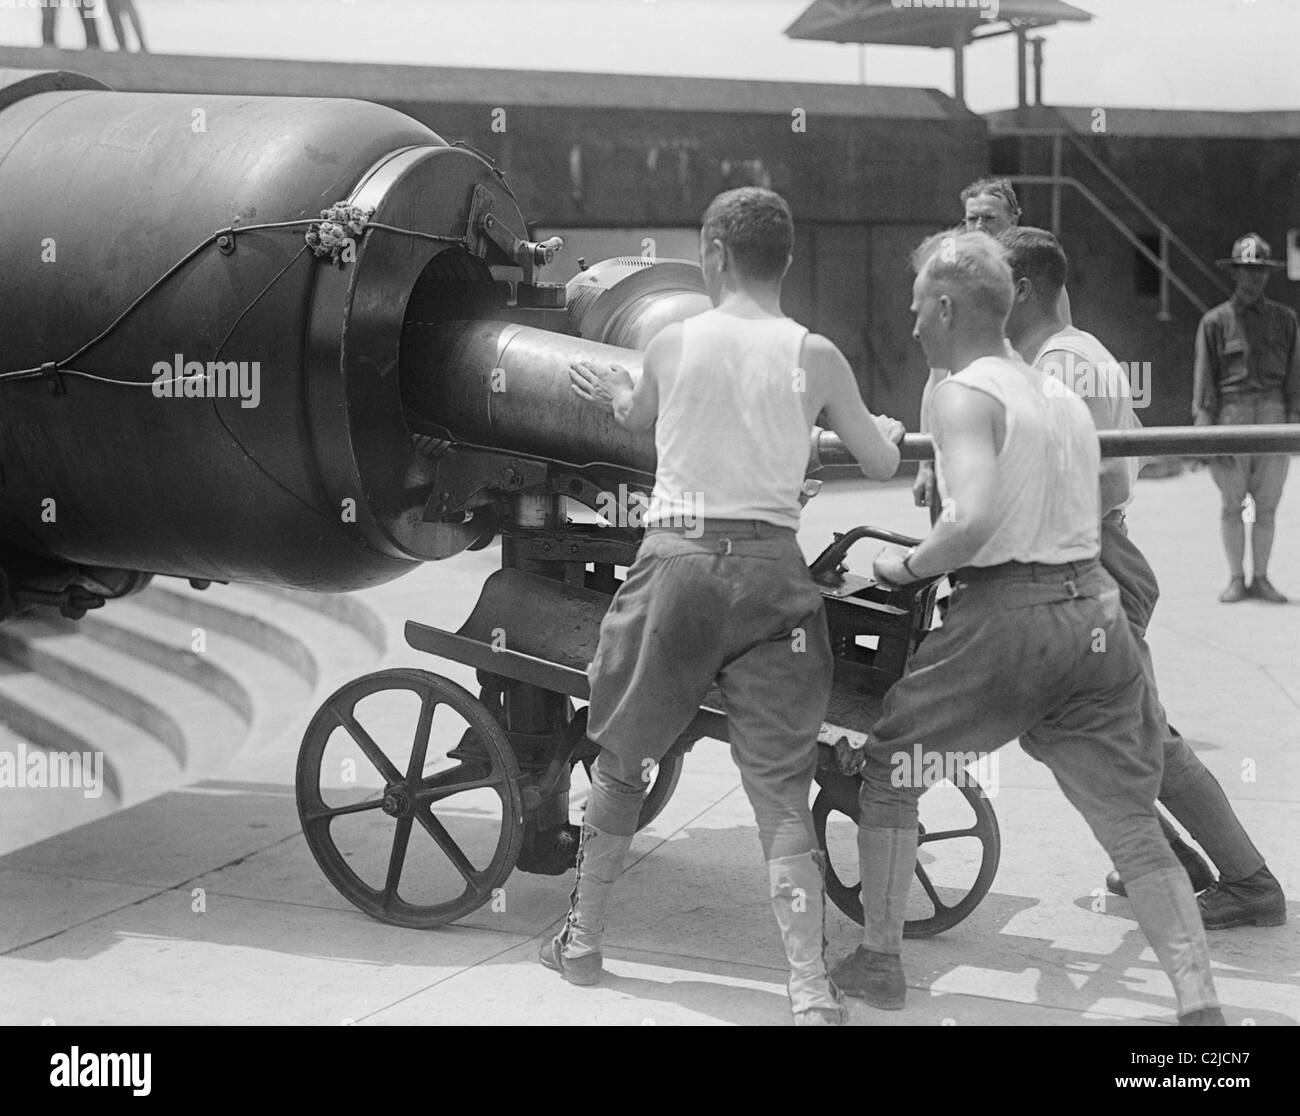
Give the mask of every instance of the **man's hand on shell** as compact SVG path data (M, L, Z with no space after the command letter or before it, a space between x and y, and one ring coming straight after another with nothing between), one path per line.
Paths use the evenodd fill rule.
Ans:
M576 394L607 411L612 411L615 399L621 392L633 390L634 382L630 373L626 368L618 364L599 365L587 360L576 360L570 363L569 373L571 385Z

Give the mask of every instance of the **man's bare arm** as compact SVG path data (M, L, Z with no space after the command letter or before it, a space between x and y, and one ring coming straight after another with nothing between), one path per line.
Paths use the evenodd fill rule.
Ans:
M824 403L820 409L830 429L838 435L845 446L858 462L864 475L875 481L889 480L897 470L900 458L896 440L902 436L901 425L881 421L869 411L862 399L850 366L834 344L820 335L809 334L804 343L803 359L810 387L816 385L822 398L815 401ZM882 427L887 427L897 438L888 437Z
M919 507L929 506L937 497L934 467L932 461L922 461L919 465L912 491L915 504ZM948 374L947 370L932 368L924 388L921 403L919 433L929 433L928 412L932 395L935 388Z
M933 437L943 453L948 493L945 514L907 562L912 573L919 578L932 577L968 564L997 528L997 427L1002 411L1001 405L985 393L951 381L935 389L930 412Z

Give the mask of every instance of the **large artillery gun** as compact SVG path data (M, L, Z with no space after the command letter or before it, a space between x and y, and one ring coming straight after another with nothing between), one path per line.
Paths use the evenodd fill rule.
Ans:
M325 874L356 906L385 921L425 929L465 916L494 897L514 867L555 875L573 864L572 777L595 758L580 705L600 621L641 539L635 523L570 520L573 504L600 513L611 492L646 493L654 476L653 438L623 430L570 392L567 369L572 359L615 360L637 373L644 348L658 330L708 307L697 267L687 262L618 258L589 267L564 286L541 278L559 244L533 240L512 188L490 160L391 109L351 100L118 93L78 74L0 72L0 618L38 607L77 617L162 575L199 585L245 581L333 593L371 586L500 539L502 564L457 632L409 622L411 647L475 668L478 694L432 672L404 667L357 678L326 699L306 732L295 778L304 834ZM856 784L835 770L829 749L842 735L865 732L932 621L935 583L893 592L843 568L848 548L862 537L911 542L884 530L860 526L834 539L813 566L826 598L837 665L814 817L831 860L830 895L852 917L862 914L833 825L856 823ZM910 934L936 933L965 917L991 885L1000 840L988 797L972 778L955 789L960 820L930 821L923 835L917 895L930 906L908 922ZM1300 427L1103 434L1105 453L1176 454L1300 449ZM725 711L714 695L649 780L643 824L665 806L691 745L704 736L727 739ZM848 461L834 436L820 432L810 446L810 471ZM930 456L928 439L906 438L904 457Z

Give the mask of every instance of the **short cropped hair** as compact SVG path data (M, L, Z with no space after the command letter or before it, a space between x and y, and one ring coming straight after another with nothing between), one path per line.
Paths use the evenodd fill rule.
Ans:
M713 199L702 218L701 229L705 240L720 239L731 252L739 271L750 278L762 280L779 280L786 269L794 245L794 224L789 206L779 194L765 188L748 186L726 191Z
M1056 237L1048 231L1032 227L1014 227L1004 231L998 238L1007 250L1007 261L1012 270L1014 280L1028 279L1032 283L1034 300L1041 305L1055 306L1067 281L1068 259Z
M973 231L959 233L941 232L926 239L913 253L912 264L918 276L926 283L946 287L959 295L959 301L1003 325L1009 316L1014 296L1014 286L1011 270L1006 261L1006 249L996 240L981 232Z
M986 195L999 198L1005 203L1012 218L1018 220L1023 213L1016 193L1010 181L1005 178L983 177L968 185L961 193L960 200L963 206L969 199Z

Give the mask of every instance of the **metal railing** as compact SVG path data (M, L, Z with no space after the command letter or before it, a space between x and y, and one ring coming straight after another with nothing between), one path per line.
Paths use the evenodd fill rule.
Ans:
M1112 210L1089 188L1073 177L1061 175L1007 175L1010 181L1017 184L1042 185L1057 187L1066 186L1076 190L1160 273L1162 279L1159 318L1162 322L1172 319L1168 286L1173 285L1203 315L1210 308L1172 269L1168 262L1150 248L1127 223Z
M1053 230L1059 234L1060 217L1059 186L1074 185L1097 209L1102 210L1100 199L1075 179L1062 174L1062 141L1067 140L1086 160L1156 232L1159 239L1159 252L1154 254L1141 240L1129 225L1108 209L1104 210L1108 220L1125 231L1126 236L1159 271L1161 283L1159 321L1170 321L1169 287L1176 286L1203 315L1207 308L1204 302L1190 293L1190 288L1178 278L1172 263L1172 250L1176 250L1225 298L1232 292L1221 278L1128 184L1120 175L1092 150L1069 120L1056 107L1038 106L1042 111L1050 113L1059 124L1055 127L1015 128L1016 134L1050 137L1053 141L1052 176L1016 176L1012 181L1041 182L1053 186Z

